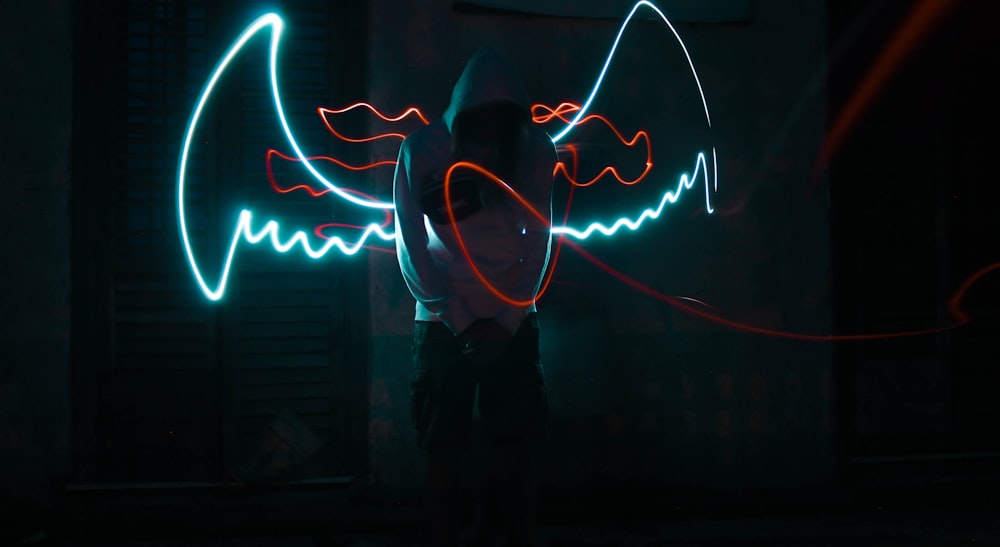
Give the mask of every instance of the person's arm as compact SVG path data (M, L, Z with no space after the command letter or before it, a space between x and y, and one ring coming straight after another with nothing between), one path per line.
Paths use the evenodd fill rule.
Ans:
M519 270L519 274L511 286L511 296L517 300L527 300L537 295L546 272L550 257L552 237L551 231L553 167L557 159L555 148L552 144L551 162L541 160L536 167L535 176L539 183L532 194L525 196L539 212L547 218L543 221L530 213L526 213L526 225L522 236L523 261ZM494 319L513 334L527 315L529 307L518 307L510 306Z
M475 319L462 300L454 294L446 272L446 265L439 265L428 249L429 240L423 212L416 197L411 179L412 160L409 140L404 140L401 146L395 171L393 184L397 256L403 277L413 297L441 319L453 333L458 334L465 330Z

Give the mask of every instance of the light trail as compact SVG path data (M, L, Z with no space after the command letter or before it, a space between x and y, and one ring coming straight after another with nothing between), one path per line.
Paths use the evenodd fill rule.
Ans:
M295 155L286 155L274 150L269 151L266 159L269 184L280 193L305 190L315 197L329 193L359 207L391 211L394 205L335 183L320 173L313 162L324 161L355 171L395 164L389 160L354 166L331 157L306 155L294 136L282 103L278 76L278 54L285 24L278 14L268 13L255 20L235 40L212 71L196 102L185 131L177 172L177 201L180 236L189 267L203 293L211 300L218 300L223 296L239 240L244 239L254 245L267 238L278 252L284 253L298 246L315 260L336 248L349 257L365 246L366 241L372 234L385 241L393 241L395 234L384 230L385 225L373 223L367 226L337 225L361 231L358 241L349 242L339 237L327 237L322 226L314 232L328 241L315 249L309 242L305 232L295 231L288 240L282 241L278 236L280 228L276 221L270 219L258 233L251 228L252 214L247 208L241 211L230 241L219 278L214 286L206 279L195 256L187 225L185 198L187 167L194 137L207 104L220 79L249 41L262 31L269 29L268 66L271 96L284 136ZM553 139L554 143L560 141L576 127L590 120L602 120L627 146L634 146L641 138L647 145L646 167L636 179L623 179L614 166L608 166L588 181L582 183L576 179L576 165L572 177L566 166L560 162L555 169L574 186L589 186L609 174L624 184L635 184L647 177L652 166L648 134L641 130L631 139L627 139L604 117L586 113L598 92L620 42L636 12L643 7L655 11L671 31L683 50L702 101L708 126L711 122L704 93L688 51L676 30L662 12L650 2L644 0L636 3L620 27L610 51L585 103L581 106L564 103L541 117L545 121L558 120L566 125ZM707 211L712 212L709 185L717 191L718 182L716 150L712 147L713 183L709 183L707 163L704 154L699 152L694 173L689 177L683 174L675 191L666 191L656 208L647 208L637 215L620 217L609 225L597 221L580 230L567 224L552 227L552 233L562 238L567 236L582 240L595 233L611 237L623 227L635 231L647 220L659 218L667 203L675 203L683 190L690 189L700 171L705 174ZM359 108L366 108L385 121L398 122L414 116L427 125L428 119L416 108L409 108L398 116L385 116L369 103L358 103L342 109L319 108L318 113L329 131L343 141L360 143L389 138L405 138L403 133L388 133L362 138L346 136L336 131L328 119L329 115L340 114ZM275 182L271 164L273 156L300 163L325 188L318 191L305 184L283 189ZM572 120L565 117L568 112L576 112Z

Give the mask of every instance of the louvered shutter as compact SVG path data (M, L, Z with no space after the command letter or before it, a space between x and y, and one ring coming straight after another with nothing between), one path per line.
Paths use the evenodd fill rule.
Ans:
M77 247L94 246L93 253L75 263L76 286L89 291L75 300L89 305L76 315L88 339L75 351L79 480L86 482L213 482L235 480L299 480L349 476L364 466L367 293L363 260L345 261L333 255L318 262L241 243L226 296L218 303L209 302L197 287L184 258L177 223L175 175L182 136L193 105L211 69L239 31L256 16L245 3L198 0L126 0L77 7L78 97L82 100L75 152ZM245 207L303 228L323 220L323 200L274 193L263 169L267 147L288 151L270 98L267 78L266 33L261 33L227 72L205 114L189 164L186 206L190 238L207 282L216 283L238 210ZM285 106L299 141L321 154L336 154L315 109L334 100L331 84L335 2L293 1L283 13L288 26L282 53ZM302 183L304 174L292 165L285 170ZM349 181L362 189L367 180L362 176ZM363 78L354 92L363 96ZM362 157L363 148L347 152Z

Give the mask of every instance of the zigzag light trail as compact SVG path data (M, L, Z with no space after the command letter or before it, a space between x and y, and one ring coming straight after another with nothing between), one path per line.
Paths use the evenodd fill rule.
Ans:
M552 227L553 234L565 234L579 240L588 239L595 231L607 236L613 236L620 228L625 227L633 231L637 230L645 220L658 218L662 213L666 205L676 203L684 189L690 189L698 177L699 170L705 171L706 187L706 208L709 213L713 212L710 201L708 186L707 162L704 154L698 153L696 164L693 174L689 177L686 173L681 175L675 192L667 191L663 196L657 208L644 210L639 216L634 219L623 217L614 222L610 227L598 222L591 223L587 228L581 231L567 226Z
M657 207L644 210L636 218L621 217L609 226L600 222L595 222L581 230L565 224L552 227L552 233L567 235L576 239L585 240L596 232L606 236L613 236L623 227L635 231L647 220L659 218L667 205L676 203L684 190L691 189L701 173L705 181L705 193L706 209L709 214L714 212L711 202L707 161L704 154L698 154L693 172L690 176L686 174L681 174L675 191L668 191L663 194ZM633 147L641 140L646 143L647 155L644 171L634 179L625 180L614 166L605 167L595 176L585 182L580 182L575 172L571 175L565 162L559 161L553 174L562 174L573 186L582 187L591 186L606 175L611 174L620 184L635 185L648 175L652 166L649 135L644 131L637 132L631 139L627 138L605 117L593 113L573 123L581 126L590 120L598 120L610 129L624 145ZM543 105L533 105L532 112L545 111L545 114L533 114L533 122L541 124L547 123L554 119L567 120L566 112L578 111L580 107L571 103L563 103L554 109ZM330 190L316 191L306 185L298 185L288 189L278 189L273 177L271 158L276 155L286 160L295 161L299 160L271 149L267 155L267 171L271 186L281 193L302 188L316 198ZM326 113L343 113L362 104L384 120L397 122L411 112L425 120L419 110L412 108L402 115L394 118L386 116L364 102L346 108L337 110L321 108L321 113L327 126L333 134L340 136L326 118ZM396 163L391 161L374 162L363 166L349 166L334 158L324 157L315 157L309 159L330 161L351 170L367 169ZM384 133L361 139L344 139L350 142L359 142L396 136L404 138L400 133ZM351 228L364 229L357 226L346 226Z
M310 258L319 259L335 247L346 255L352 255L362 248L368 237L374 234L388 242L395 236L374 223L364 227L357 241L349 243L337 236L316 250L310 245L305 232L296 231L285 241L280 240L278 222L268 221L262 230L255 233L251 228L252 213L244 208L240 213L217 284L212 288L198 266L188 232L185 208L185 186L188 160L195 132L208 101L225 71L248 42L262 30L270 28L269 63L270 91L282 130L297 159L311 175L331 192L351 203L366 208L389 210L394 207L393 203L378 200L339 186L322 175L312 163L317 157L307 156L297 142L286 117L282 103L277 74L279 45L285 24L278 14L270 13L258 18L245 29L225 53L214 69L199 96L185 132L177 173L177 195L178 219L182 242L189 266L202 292L211 300L219 300L223 296L237 246L241 237L254 245L267 237L277 251L285 253L298 243ZM650 2L643 0L636 3L621 26L608 56L585 104L577 110L576 116L553 138L553 143L561 140L583 121L591 104L599 91L618 45L629 23L639 9L645 7L656 12L676 37L690 66L705 109L706 120L710 126L707 104L692 61L679 35L661 11ZM682 177L676 193L667 192L656 210L647 209L634 219L622 218L608 226L596 222L581 231L566 225L553 227L553 233L583 239L596 232L610 237L622 226L635 230L645 219L658 217L667 202L675 202L682 188L690 188L694 175L689 179ZM329 129L333 131L326 118L327 114L345 112L353 108L366 107L388 121L397 121L415 113L426 124L426 118L413 108L394 118L382 116L368 103L359 103L342 110L320 109L320 114ZM717 190L716 151L712 147L714 184ZM706 168L706 197L709 184L704 156L700 154L697 165ZM350 142L366 142L374 139L354 139L334 133ZM388 134L375 138L403 136L399 134Z
M598 93L625 31L639 9L645 7L656 13L673 34L682 50L688 63L693 78L697 86L704 110L706 122L711 128L711 118L703 89L692 59L680 35L666 16L656 5L646 0L640 0L633 7L621 25L600 72L588 97L573 119L567 123L566 127L553 137L553 142L558 142L567 135L586 114ZM714 146L712 148L714 185L716 192L718 188L717 154Z
M612 175L619 183L628 186L634 185L646 178L653 166L651 144L649 134L645 131L638 131L631 139L627 139L606 117L594 114L590 114L572 123L576 125L582 125L592 120L598 120L612 131L621 143L631 148L636 146L641 139L646 144L646 158L644 170L636 178L629 180L623 178L615 166L607 166L588 181L580 182L575 174L570 174L564 161L558 162L554 171L554 175L561 174L573 185L581 187L591 186L608 174ZM553 109L544 105L532 105L532 119L534 123L543 124L548 123L554 119L558 119L567 123L571 122L565 113L581 110L578 105L564 102ZM540 110L544 110L545 114L536 114Z

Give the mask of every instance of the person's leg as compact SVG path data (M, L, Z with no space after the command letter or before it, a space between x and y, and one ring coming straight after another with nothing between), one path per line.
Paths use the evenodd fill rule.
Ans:
M452 547L457 546L462 527L461 478L460 473L461 453L456 450L429 449L427 453L427 463L426 476L428 491L428 514L432 544L436 547Z
M475 513L472 522L472 533L470 537L469 547L494 547L501 531L501 524L498 520L498 503L497 496L500 480L495 471L494 458L491 447L485 446L475 446L472 451L474 455L475 487L469 500L469 507Z
M475 373L463 361L459 345L450 331L443 324L430 322L416 322L414 331L413 358L414 367L411 382L411 415L417 431L418 446L426 449L427 461L426 475L428 500L428 513L433 546L456 546L462 528L463 506L461 498L461 479L464 455L467 451L475 393Z
M506 535L510 546L527 546L532 544L538 507L538 488L537 441L526 441L522 442L502 443L495 445L498 467L497 472L500 478L499 503L506 517Z
M522 325L502 359L485 369L480 376L480 410L489 429L499 490L499 501L509 546L531 545L538 508L538 488L539 478L538 463L540 443L545 439L547 427L547 395L540 360L538 323L532 314Z

